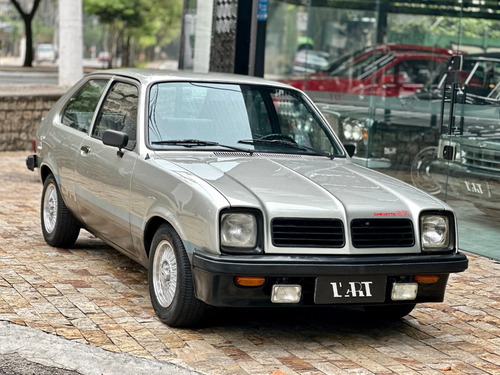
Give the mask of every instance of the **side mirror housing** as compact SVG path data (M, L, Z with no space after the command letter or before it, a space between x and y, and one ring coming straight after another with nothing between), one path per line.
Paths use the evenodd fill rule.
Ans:
M118 147L119 149L117 155L121 157L123 156L122 148L128 144L129 137L126 133L110 129L108 129L103 133L102 140L103 144L110 146Z
M355 144L345 144L343 145L347 152L350 157L352 157L353 156L355 152L356 146Z

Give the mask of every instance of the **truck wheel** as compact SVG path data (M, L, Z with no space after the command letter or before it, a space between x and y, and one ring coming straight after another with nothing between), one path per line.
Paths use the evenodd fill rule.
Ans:
M45 180L43 186L41 204L41 218L42 230L45 241L50 245L54 247L58 247L67 248L73 246L77 239L80 231L80 227L77 221L65 205L54 177L51 173Z
M433 179L430 171L430 167L432 162L437 159L437 147L431 146L432 147L427 147L419 151L414 158L411 164L411 178L414 186L427 192L434 195L439 194L442 190L440 184Z
M416 304L398 304L394 305L367 306L364 307L365 312L372 318L378 319L389 320L396 320L401 318L411 313L411 311L415 308Z
M172 327L191 326L197 323L203 316L206 306L203 302L197 299L194 292L193 282L190 263L180 237L168 224L162 224L154 235L150 251L148 275L149 291L153 307L160 320Z

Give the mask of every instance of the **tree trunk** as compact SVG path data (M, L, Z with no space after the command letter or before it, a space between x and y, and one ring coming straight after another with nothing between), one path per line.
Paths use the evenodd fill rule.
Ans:
M32 19L29 16L25 17L23 16L24 25L25 29L26 43L25 56L23 66L26 67L32 67L33 57L34 59L33 48L32 23Z
M113 63L115 47L115 21L110 22L109 40L108 44L109 52L108 69L110 69L113 67Z
M33 59L33 46L32 25L32 21L39 5L42 0L34 0L33 5L31 12L27 13L23 10L18 1L19 0L10 0L22 18L24 23L25 28L26 46L25 57L23 65L25 67L31 67Z
M126 67L130 67L132 65L131 62L131 36L127 34L126 40L123 44L122 61L122 66Z

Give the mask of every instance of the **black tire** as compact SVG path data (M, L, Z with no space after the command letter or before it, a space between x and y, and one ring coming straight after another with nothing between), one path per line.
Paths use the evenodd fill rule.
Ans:
M169 225L163 224L157 230L152 241L149 258L148 280L150 296L154 310L161 321L172 327L187 327L192 326L199 322L203 316L207 305L195 297L194 289L190 263L180 237Z
M367 315L371 318L383 320L397 320L411 313L414 308L415 308L416 304L415 303L411 304L401 304L389 305L369 306L365 306L364 309Z
M56 180L51 173L45 180L43 186L41 204L41 223L43 235L46 242L50 245L54 247L68 248L73 246L77 239L80 231L80 225L66 206L62 198Z

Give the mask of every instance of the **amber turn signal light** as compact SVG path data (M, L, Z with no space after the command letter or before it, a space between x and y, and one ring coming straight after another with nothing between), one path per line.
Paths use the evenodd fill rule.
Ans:
M420 284L431 284L435 283L439 281L439 276L435 275L418 275L414 276L414 278L415 281Z
M254 277L242 276L239 276L235 277L235 283L241 286L251 287L255 287L262 286L265 282L265 278L263 277Z

